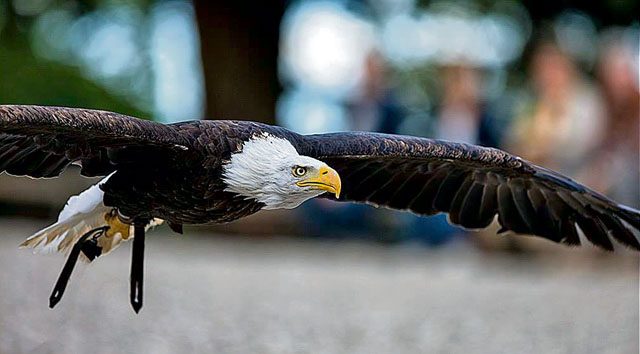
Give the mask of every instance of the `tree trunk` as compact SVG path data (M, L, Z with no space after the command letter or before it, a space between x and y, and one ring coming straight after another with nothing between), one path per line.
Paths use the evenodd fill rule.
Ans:
M210 119L246 119L274 123L275 104L281 89L277 75L277 61L280 23L285 6L283 1L255 1L244 0L224 2L200 0L195 0L195 8L200 34L206 93L206 117Z

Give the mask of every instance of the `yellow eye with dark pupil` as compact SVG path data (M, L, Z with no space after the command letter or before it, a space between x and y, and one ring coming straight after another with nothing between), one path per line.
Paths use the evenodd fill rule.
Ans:
M306 168L300 166L296 166L295 168L294 166L293 172L294 176L299 177L303 176L306 174L307 170Z

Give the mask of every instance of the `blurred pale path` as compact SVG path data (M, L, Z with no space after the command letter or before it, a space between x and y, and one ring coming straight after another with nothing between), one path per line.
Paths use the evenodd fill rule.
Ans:
M628 254L594 256L593 251L559 247L526 256L482 253L460 245L434 251L415 246L389 247L348 242L300 241L286 238L260 239L237 237L170 236L165 228L151 234L147 248L145 305L140 315L135 315L128 304L129 250L128 245L88 266L80 265L63 300L54 311L47 308L47 298L64 260L60 255L38 256L16 248L20 241L45 222L0 218L0 353L111 353L120 352L177 353L565 353L638 353L638 257Z

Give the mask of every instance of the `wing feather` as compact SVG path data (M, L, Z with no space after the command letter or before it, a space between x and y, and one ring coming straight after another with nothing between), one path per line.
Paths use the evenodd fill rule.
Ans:
M461 185L455 193L450 205L449 214L452 223L457 224L461 224L460 217L460 213L464 204L465 204L468 199L471 188L474 182L471 176L465 175L464 180Z
M413 191L415 187L415 185L419 185L423 183L424 175L422 174L416 169L416 170L409 174L400 176L405 180L401 180L397 185L396 190L389 198L384 200L388 200L387 206L393 209L407 209L407 207L413 199L414 197Z
M468 228L473 229L480 229L486 227L491 221L484 223L480 217L479 206L482 202L483 193L485 188L483 184L473 181L464 199L461 203L458 213L452 213L451 221L455 224L463 225Z
M437 211L434 206L434 200L439 189L443 181L446 177L448 173L448 169L444 166L429 173L421 186L422 187L417 194L412 193L413 197L411 201L408 205L408 209L418 214L429 215L437 213Z
M514 200L510 187L507 183L504 183L499 185L497 189L498 207L499 212L498 219L502 227L501 231L505 231L510 230L519 233L527 234L528 228L520 213L519 212Z
M497 188L498 184L497 180L489 177L490 175L489 173L487 183L484 188L480 206L476 212L479 213L481 222L485 227L490 225L494 219L497 213Z
M454 198L458 191L460 191L465 180L466 180L467 174L457 169L452 169L452 171L445 176L435 196L433 203L434 209L440 212L445 212L450 210Z
M106 175L115 170L118 164L126 162L151 162L165 156L167 152L174 151L176 147L188 144L184 137L174 127L110 112L94 110L58 107L11 105L0 105L0 172L5 171L10 174L37 177L56 177L70 164L77 161L82 165L81 173L86 176ZM130 161L120 160L120 156L126 156Z
M516 233L536 235L558 242L579 246L578 226L584 233L587 240L600 247L609 250L613 249L613 239L636 249L640 249L638 237L640 225L640 211L620 205L576 182L553 171L540 167L500 150L469 145L421 138L371 133L334 133L294 137L293 141L301 154L321 159L337 170L343 180L343 193L339 201L367 202L396 209L407 209L422 216L442 212L449 213L449 219L452 223L468 228L482 228L487 226L497 217L502 227L500 231L512 231Z

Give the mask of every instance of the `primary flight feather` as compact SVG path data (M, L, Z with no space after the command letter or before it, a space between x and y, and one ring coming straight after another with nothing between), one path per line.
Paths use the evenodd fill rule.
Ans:
M105 111L70 108L16 105L0 105L0 172L35 177L56 177L70 164L79 164L83 176L108 176L98 184L68 202L58 222L25 241L24 246L63 251L71 249L69 259L50 299L51 306L59 302L78 255L91 260L111 250L124 240L134 238L131 300L137 312L142 304L142 260L145 230L166 221L174 231L181 232L183 224L201 224L229 222L264 209L293 208L314 197L366 203L428 215L445 212L453 224L472 229L485 228L497 217L503 231L541 236L553 241L574 245L581 244L578 227L590 242L611 251L617 242L639 251L640 212L617 203L564 176L497 149L415 137L358 132L309 135L300 135L279 127L244 121L195 121L165 125Z

